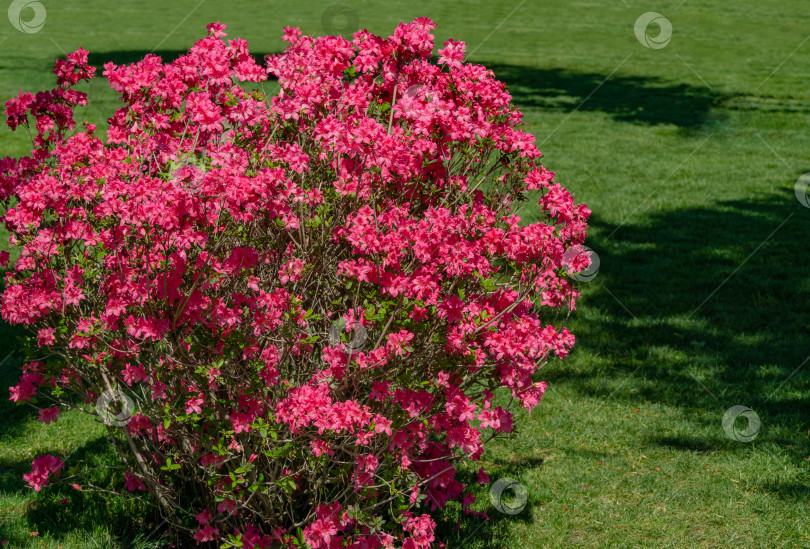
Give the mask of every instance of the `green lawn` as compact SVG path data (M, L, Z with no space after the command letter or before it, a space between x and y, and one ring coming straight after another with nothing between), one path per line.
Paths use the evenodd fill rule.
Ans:
M453 517L441 528L449 547L483 548L590 547L810 547L810 370L808 237L810 212L794 198L793 184L810 166L810 12L803 0L686 0L586 2L378 1L341 0L371 32L388 35L398 22L425 15L437 22L436 43L450 37L466 41L472 60L486 64L505 80L544 152L547 168L593 210L588 245L599 254L602 269L593 281L582 284L583 297L569 324L579 340L570 360L549 364L543 371L550 388L540 407L524 419L516 439L493 445L483 457L492 478L512 477L529 489L526 509L514 516L498 513L482 487L476 509L489 512L490 522L464 516L457 531ZM44 0L48 19L38 34L18 33L0 10L0 98L52 86L52 59L79 46L91 50L93 63L132 61L154 49L168 57L188 47L214 19L229 24L229 34L247 39L255 53L280 51L282 26L298 26L308 33L323 33L321 17L330 2L246 1L109 2ZM38 452L61 453L68 462L82 455L102 466L115 463L99 426L69 412L51 427L38 423L31 409L13 407L0 391L0 537L11 547L151 547L163 529L148 511L129 500L56 487L35 495L20 478ZM752 443L732 441L723 432L722 414L733 405L749 405L761 418L761 431ZM672 41L662 49L645 49L633 34L634 21L648 10L662 13L672 22ZM88 118L100 123L117 104L101 78L91 85ZM0 129L0 155L26 153L27 136ZM14 384L20 363L16 353L0 367L0 386ZM0 333L0 360L15 348L17 332L7 327ZM101 468L93 483L105 488L112 478Z

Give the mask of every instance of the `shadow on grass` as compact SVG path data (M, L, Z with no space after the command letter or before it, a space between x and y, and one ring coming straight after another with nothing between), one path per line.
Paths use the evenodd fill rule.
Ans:
M810 501L810 485L793 482L771 482L759 486L764 490L774 494L781 499L802 502Z
M152 508L144 503L126 495L120 496L89 490L77 490L71 486L75 483L87 487L89 483L106 490L121 490L124 475L110 468L118 465L118 459L105 436L86 442L82 447L66 456L59 456L66 464L60 476L42 489L24 511L26 525L32 529L57 540L84 534L97 543L106 539L116 547L144 547L164 532L152 532L161 521ZM0 483L5 494L15 493L22 495L32 492L21 476L31 470L30 460L11 461L0 459ZM26 533L15 530L14 525L0 525L0 539L8 539L12 546L24 546ZM86 476L66 478L70 465L81 463L92 469L97 467Z
M14 329L3 323L0 327L0 356L6 356L14 350L14 354L0 367L0 442L23 435L23 426L28 419L36 416L36 412L28 406L18 405L10 400L10 387L18 384L21 373L22 359L22 354L16 350L16 344L15 337L7 337Z
M591 283L583 283L584 295L568 327L578 336L575 351L566 366L543 369L540 377L554 386L565 386L577 396L617 402L631 409L649 403L677 411L696 429L684 431L682 422L662 432L639 421L636 437L642 445L665 447L674 451L707 454L722 453L746 455L751 446L730 439L723 433L722 418L728 408L739 404L751 407L760 417L763 425L752 445L764 445L769 453L787 457L797 469L805 468L810 447L810 340L806 335L810 320L810 274L807 270L806 236L810 230L810 210L799 205L791 191L747 201L723 201L703 207L654 212L637 222L618 228L593 216L588 245L598 253L601 264L598 276ZM463 519L461 533L447 531L449 546L497 547L499 524L514 518L497 514L487 500L486 509L494 521L481 526L468 517ZM760 491L790 502L807 501L810 490L806 475L784 481L775 467L759 484ZM518 479L544 463L529 464L523 456L532 448L512 446L513 455L499 455L493 480L505 475ZM591 460L604 459L599 453L592 452ZM566 449L566 454L578 454L578 449ZM488 497L485 488L475 493Z
M711 444L705 439L687 436L673 437L664 436L652 439L653 443L663 446L678 450L686 450L694 452L707 453L721 450L722 446L715 444Z
M798 204L791 191L750 202L732 200L706 207L651 213L644 222L623 226L609 239L608 235L617 228L594 218L588 244L599 255L601 266L597 278L586 289L579 308L593 314L575 316L570 327L577 336L578 352L604 359L605 367L589 366L587 359L575 369L553 368L544 371L544 380L570 385L583 395L618 400L629 405L644 402L661 404L684 411L690 420L704 425L714 436L689 433L648 438L650 443L699 452L741 447L724 436L721 419L727 408L739 404L751 407L761 417L762 427L755 442L776 444L799 460L810 454L810 359L810 340L806 336L810 318L810 276L807 271L806 236L810 230L810 211Z
M603 74L579 72L561 68L545 69L491 62L481 63L493 70L498 78L506 83L515 103L523 109L528 108L569 112L574 110L604 112L621 121L648 124L672 124L684 128L696 128L713 120L712 108L730 97L709 91L706 87L697 87L682 83L669 83L656 78L639 76L608 76ZM187 52L180 50L122 50L106 52L90 52L89 61L102 75L104 63L111 62L119 66L137 62L150 53L160 56L163 62L171 62ZM262 67L266 55L280 52L253 52L253 57ZM270 81L276 80L270 75Z
M28 333L19 325L10 325L4 321L0 320L0 444L5 440L16 437L21 436L24 423L30 418L35 416L35 411L26 406L18 405L10 400L10 393L9 388L18 384L24 357L20 338ZM5 292L5 275L9 269L0 269L0 296Z
M598 73L578 72L566 69L542 69L491 62L482 62L486 67L492 69L498 78L506 82L515 103L522 109L528 108L569 112L576 110L605 112L620 121L647 124L672 124L682 128L695 128L714 120L711 109L727 97L710 91L705 87L697 87L682 83L675 84L651 77L637 76L610 76Z
M20 531L21 525L58 540L68 537L84 536L84 540L97 546L145 548L149 546L147 525L155 520L150 508L127 497L75 490L70 484L83 483L81 479L60 482L58 477L54 485L46 485L22 511L24 518L21 522L0 523L0 540L8 540L10 547L26 547L30 542L28 531ZM27 332L21 327L0 322L0 361L8 357L0 366L0 446L5 441L25 437L25 424L37 415L30 406L18 405L9 400L9 387L18 384L24 357L18 338ZM73 464L82 463L91 467L105 467L118 465L118 459L105 436L89 441L70 455L58 455L67 465L61 476L67 476L66 469ZM25 496L34 493L22 477L31 470L31 459L19 460L0 456L0 486L3 496ZM89 476L93 484L109 489L121 488L110 485L119 478L109 469L99 469ZM4 279L0 276L0 294L4 288ZM37 450L36 454L46 454L48 450Z
M662 432L641 421L634 437L643 445L669 448L675 452L745 454L752 446L728 439L722 428L722 417L729 407L740 404L751 407L760 417L763 425L752 445L763 445L775 454L788 457L795 468L804 468L810 451L810 345L807 330L810 325L810 274L807 270L806 236L810 230L810 210L799 205L791 190L748 201L722 201L707 206L649 213L638 221L618 228L593 216L587 244L599 254L601 264L598 276L591 283L582 283L583 297L568 326L578 338L574 353L565 366L543 369L540 379L573 392L572 399L588 397L607 402L615 401L631 409L647 403L674 410L685 420ZM805 476L784 481L776 469L769 471L759 489L785 501L806 501L810 488ZM497 524L482 526L470 539L456 535L454 546L496 547L486 540L497 539ZM521 458L499 454L497 474L520 479L532 465L509 466ZM532 450L514 445L508 450L519 457ZM462 530L465 536L479 526L467 519ZM566 454L575 455L581 451L566 447ZM597 452L590 459L603 460ZM496 515L488 503L488 513Z
M445 542L448 548L460 548L466 545L473 545L478 549L503 549L502 541L504 537L503 533L509 529L516 521L527 525L532 523L533 510L539 502L533 500L531 490L529 499L522 506L520 501L514 499L514 494L504 494L504 504L507 508L511 505L515 514L503 513L496 510L490 501L490 495L487 486L475 488L473 492L478 500L484 500L487 507L486 516L467 514L461 511L458 504L449 505L445 512L437 516L436 539Z
M468 546L484 549L502 549L503 545L499 543L514 522L530 524L534 521L533 516L536 505L543 505L539 492L531 487L524 478L526 472L543 466L546 460L543 456L523 454L533 450L524 448L505 456L499 456L494 463L487 461L466 463L457 473L457 478L476 499L473 509L484 509L486 516L464 512L458 503L450 503L444 513L434 516L437 521L436 539L445 542L448 548L457 548ZM490 492L498 480L512 479L521 484L525 498L521 500L520 489L516 490L506 487L500 495ZM483 465L492 481L482 486L478 482L478 470ZM500 498L506 512L499 511L494 504Z

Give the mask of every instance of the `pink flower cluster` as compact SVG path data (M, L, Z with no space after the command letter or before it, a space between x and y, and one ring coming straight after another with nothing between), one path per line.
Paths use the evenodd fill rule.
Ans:
M435 511L454 501L468 507L475 500L455 473L459 460L480 460L487 440L513 432L513 403L532 410L547 388L535 375L548 360L567 357L575 337L555 320L578 299L568 272L588 265L566 265L564 252L584 241L589 212L542 165L534 137L518 128L521 118L504 84L487 68L465 62L465 43L447 40L433 63L433 22L420 18L398 26L387 39L361 30L350 41L340 36L310 37L293 28L284 29L287 50L258 64L242 39L228 40L219 22L185 54L169 63L152 54L129 66L105 65L104 75L124 103L111 116L104 138L92 124L74 125L73 108L86 102L81 82L94 76L83 49L56 63L57 88L35 95L23 93L5 104L10 128L27 127L34 137L31 156L0 159L0 196L8 208L3 218L20 256L8 272L0 312L5 320L32 328L39 358L27 364L10 400L27 403L37 394L94 403L112 382L132 396L139 408L123 429L130 440L111 439L135 466L125 474L123 489L156 500L175 527L197 542L238 542L241 547L430 547L436 540ZM44 455L26 478L37 491L63 465L58 459ZM540 221L526 224L516 212L531 196ZM281 90L272 97L259 90L270 73ZM55 422L59 406L40 410L40 421ZM196 514L195 528L189 528L189 509Z
M48 483L51 475L58 475L64 464L62 460L49 454L41 456L33 460L31 472L22 476L35 491L40 491L43 486Z

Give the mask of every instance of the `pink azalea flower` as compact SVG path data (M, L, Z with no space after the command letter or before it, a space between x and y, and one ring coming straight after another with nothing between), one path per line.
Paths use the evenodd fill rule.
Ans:
M217 541L219 538L219 530L207 524L200 527L195 533L193 537L198 543L204 542Z
M39 410L38 413L39 414L38 421L43 422L46 424L50 424L52 422L56 422L58 417L61 412L57 406L51 406L51 407Z
M32 471L22 476L35 491L40 491L43 486L49 482L50 475L58 475L64 464L60 459L49 454L34 459L32 463Z

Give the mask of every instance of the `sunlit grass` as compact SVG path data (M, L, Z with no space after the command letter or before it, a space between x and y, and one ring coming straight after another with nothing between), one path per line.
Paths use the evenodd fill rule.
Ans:
M810 547L810 386L807 367L810 283L806 245L810 214L793 196L793 182L810 168L808 157L810 41L804 46L810 15L801 1L665 1L651 6L628 2L382 2L342 0L370 31L388 35L398 21L426 15L437 21L436 38L466 40L473 61L485 63L507 82L545 156L546 166L594 212L587 244L599 254L602 269L595 280L583 285L583 296L569 323L578 345L568 361L548 364L540 376L551 385L541 405L523 421L516 439L491 446L482 459L492 479L510 476L528 488L527 508L512 517L493 509L486 487L477 488L475 510L489 513L490 522L451 510L441 532L450 547ZM53 85L49 69L57 55L81 46L91 50L94 62L133 60L155 49L168 55L187 48L214 19L228 23L231 35L246 38L256 53L280 51L282 26L300 26L304 32L322 33L321 16L330 2L145 2L116 5L95 1L50 3L44 30L27 36L0 20L0 98ZM152 511L125 498L78 492L66 485L33 493L20 478L38 453L90 456L99 467L117 464L103 438L104 428L71 411L50 427L37 423L33 412L0 399L0 537L19 547L146 547L163 532ZM647 11L659 11L673 22L673 41L660 51L644 48L632 34L635 18ZM762 419L761 431L752 443L729 440L721 425L724 412L737 403L751 407ZM101 124L117 104L101 78L91 84L88 117ZM0 156L25 153L26 137L0 128ZM0 367L2 386L16 383L18 355ZM0 332L0 359L15 347L14 330ZM99 486L120 486L120 479L102 469L93 478Z

